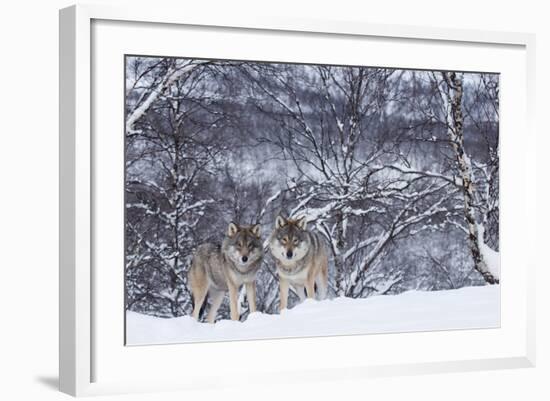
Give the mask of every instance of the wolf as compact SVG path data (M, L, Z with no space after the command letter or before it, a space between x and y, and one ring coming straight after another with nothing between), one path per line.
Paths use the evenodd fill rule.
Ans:
M193 301L193 310L192 315L197 321L202 306L208 293L211 300L211 305L206 319L210 323L215 322L216 315L226 293L229 291L231 320L239 320L238 303L238 297L241 286L245 285L251 313L256 311L256 293L255 280L263 259L263 250L260 231L260 225L244 226L231 222L228 227L225 237L221 245L207 243L199 246L194 253L191 266L188 273L188 282Z
M274 229L268 240L270 252L275 260L280 283L280 312L287 307L289 284L293 287L302 301L305 297L304 288L305 286L308 298L314 298L316 284L320 299L326 298L328 283L328 257L324 240L316 233L306 230L306 221L305 217L295 220L287 219L281 216L277 216Z

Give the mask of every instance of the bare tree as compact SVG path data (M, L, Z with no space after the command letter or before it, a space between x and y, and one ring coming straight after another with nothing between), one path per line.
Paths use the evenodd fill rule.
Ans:
M278 152L276 157L292 162L295 177L289 177L288 191L293 194L294 203L288 210L290 215L305 215L327 239L333 256L335 269L334 288L337 295L351 295L360 293L370 266L382 257L387 247L416 226L428 229L422 222L449 210L443 207L446 199L455 195L446 183L440 185L432 183L423 176L411 180L403 175L392 174L389 170L397 171L395 165L407 159L399 150L399 141L390 142L382 138L388 106L396 95L395 90L400 77L393 70L355 67L344 68L325 66L303 69L298 75L294 67L290 73L286 66L249 65L244 73L264 97L259 100L258 108L276 121L275 131L261 138L261 142L270 144ZM348 241L351 226L355 226L354 241ZM370 235L364 239L365 227L369 227Z
M207 221L206 214L215 199L199 190L207 178L221 161L221 155L224 149L223 138L216 134L224 118L223 113L205 107L197 101L213 96L212 90L204 79L205 71L190 74L190 70L185 68L196 64L166 59L165 72L159 72L152 81L160 81L138 96L151 99L148 108L138 106L133 116L141 115L142 119L133 123L138 129L127 132L126 188L127 278L134 278L143 285L133 287L128 300L130 306L138 299L154 299L169 306L169 313L174 316L180 315L189 307L190 299L185 281L185 274L191 253L200 237L199 226ZM151 78L141 74L131 87L137 88L140 81Z
M146 66L135 78L130 88L127 89L127 99L132 99L131 93L138 96L131 103L127 102L130 107L127 111L126 124L126 132L129 134L134 133L134 124L146 113L156 100L170 88L172 84L185 75L191 72L201 65L209 62L189 59L162 59L161 62L154 62L150 65ZM160 74L152 74L153 69L160 69ZM143 60L138 58L134 62L138 63L143 62ZM153 77L153 80L147 79Z
M472 171L472 163L465 150L464 141L464 120L462 108L463 88L463 79L462 74L454 72L443 72L441 75L443 79L439 86L442 100L444 105L447 131L448 136L452 144L455 154L456 162L462 183L462 188L464 199L464 214L467 225L470 249L474 263L475 268L489 284L495 284L500 281L488 267L481 251L480 243L481 238L475 215L474 192L473 174Z

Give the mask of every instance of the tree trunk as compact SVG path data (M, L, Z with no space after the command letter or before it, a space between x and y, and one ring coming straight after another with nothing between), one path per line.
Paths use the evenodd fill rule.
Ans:
M443 72L442 74L448 88L448 91L443 95L446 102L447 131L454 150L457 164L462 180L462 187L464 199L464 211L465 217L468 227L468 240L474 264L474 268L479 272L487 283L492 284L499 284L499 279L492 274L489 270L481 252L480 248L478 228L475 221L474 200L474 190L471 169L471 163L465 151L464 145L462 104L463 88L462 78L457 76L456 72Z
M177 80L184 75L194 70L198 65L208 63L208 61L194 61L182 66L175 65L167 70L166 74L163 78L160 83L150 89L145 99L141 104L128 114L125 125L126 125L126 133L129 134L134 131L134 125L149 109L156 100L162 94Z
M335 256L335 267L336 275L335 280L337 296L341 297L346 295L344 278L345 280L345 268L343 260L343 251L345 247L345 241L344 218L343 213L339 210L336 214L336 248L337 252Z

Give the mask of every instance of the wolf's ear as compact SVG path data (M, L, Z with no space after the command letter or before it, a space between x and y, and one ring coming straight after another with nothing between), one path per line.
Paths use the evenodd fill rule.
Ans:
M306 228L307 221L305 216L302 217L296 220L296 224L300 229L305 230Z
M228 227L227 234L229 237L233 237L238 231L238 227L235 223L231 222Z
M251 227L251 231L256 237L260 238L261 228L260 224L257 224Z
M284 217L283 218L280 214L276 219L276 228L280 228L284 227L287 223L287 222Z

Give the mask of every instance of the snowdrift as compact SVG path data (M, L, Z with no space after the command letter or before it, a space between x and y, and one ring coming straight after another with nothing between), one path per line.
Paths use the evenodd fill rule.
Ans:
M500 287L494 286L470 287L455 290L427 292L411 291L393 296L375 296L364 299L338 298L323 301L307 300L290 310L285 310L281 315L269 315L258 312L250 315L245 322L222 320L214 324L198 323L188 316L178 318L166 319L143 315L133 312L126 312L127 345L157 344L233 340L280 338L335 335L399 332L457 329L492 328L500 327Z

